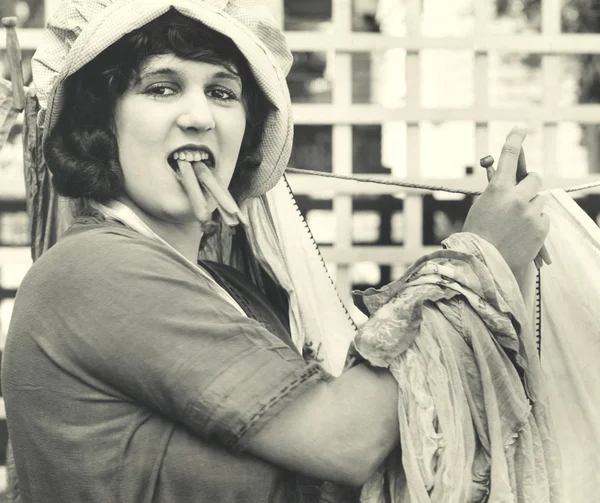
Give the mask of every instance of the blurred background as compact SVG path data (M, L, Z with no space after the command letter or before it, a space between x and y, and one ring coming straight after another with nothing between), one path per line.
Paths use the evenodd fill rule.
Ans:
M486 185L485 173L478 165L478 158L491 153L497 160L504 138L514 124L526 125L529 131L525 146L529 169L543 174L546 188L575 186L600 177L600 0L269 0L274 16L286 31L295 59L288 81L294 107L295 141L290 168L381 179L394 178L446 187L482 190ZM399 276L415 258L438 247L443 239L460 229L473 198L448 192L404 190L398 187L294 173L287 177L343 299L352 313L350 290L380 286ZM31 264L22 159L21 122L17 121L0 153L0 351L3 345L17 287ZM41 29L59 0L2 1L0 16L17 15L23 58L23 73L28 86L31 82L30 59L41 36ZM593 220L600 223L600 196L596 189L571 193ZM5 55L4 33L0 33L0 77L11 79ZM6 429L0 400L0 465L4 464ZM0 494L6 480L0 467Z

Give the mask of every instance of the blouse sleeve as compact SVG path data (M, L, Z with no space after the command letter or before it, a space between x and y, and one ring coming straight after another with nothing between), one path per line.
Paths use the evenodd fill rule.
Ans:
M57 316L56 334L63 353L75 367L117 396L140 403L185 424L201 437L220 442L233 451L242 451L250 438L297 396L328 376L317 364L304 362L300 355L256 322L242 315L228 302L215 293L213 287L188 263L162 245L144 238L104 232L80 242L76 252L68 253L50 267L53 277L44 281L46 291L38 295L33 304L45 305L42 295L52 295L55 300L53 311Z

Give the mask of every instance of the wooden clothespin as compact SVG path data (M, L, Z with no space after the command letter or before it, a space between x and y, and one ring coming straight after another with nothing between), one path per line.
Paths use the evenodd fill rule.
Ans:
M7 53L7 57L11 73L11 77L13 96L13 108L20 112L25 108L25 91L22 67L22 58L21 51L16 31L17 21L17 17L3 17L1 21L7 33L7 40L6 45Z

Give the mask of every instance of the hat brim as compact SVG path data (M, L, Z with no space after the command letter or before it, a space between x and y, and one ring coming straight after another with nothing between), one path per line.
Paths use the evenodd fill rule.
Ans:
M263 161L250 178L249 185L241 191L241 198L254 197L264 194L274 186L283 174L290 156L293 139L293 125L289 93L283 71L272 54L263 43L248 27L231 15L206 3L189 0L172 0L168 4L149 0L132 2L117 2L108 6L86 25L74 42L49 94L43 123L45 139L56 123L64 102L64 83L67 78L92 60L108 47L128 33L143 26L173 8L182 14L201 23L232 40L246 59L258 85L272 105L265 122L262 143L258 149Z

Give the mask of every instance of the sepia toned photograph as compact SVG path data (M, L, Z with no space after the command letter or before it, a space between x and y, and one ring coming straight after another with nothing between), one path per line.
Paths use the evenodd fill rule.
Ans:
M594 503L600 495L600 0L2 0L0 12L0 503Z

